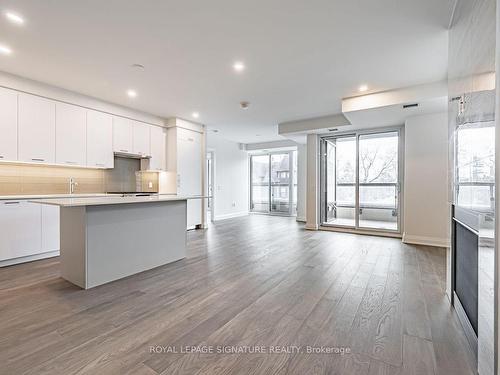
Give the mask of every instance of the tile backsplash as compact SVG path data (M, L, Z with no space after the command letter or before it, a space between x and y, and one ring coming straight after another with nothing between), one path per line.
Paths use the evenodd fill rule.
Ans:
M0 164L0 195L18 195L41 194L64 194L69 193L69 180L72 176L78 184L75 189L75 193L102 193L106 191L104 170L38 165L14 164Z
M73 177L78 184L75 188L75 193L102 193L114 191L141 191L158 192L158 174L149 172L140 174L140 161L135 159L115 158L115 168L108 170L64 167L40 165L0 163L0 195L61 194L69 194L69 179ZM152 188L149 187L149 182L152 182Z
M136 186L137 185L136 178L136 173L140 170L141 164L139 159L124 158L120 157L114 157L114 168L105 171L105 185L108 192L130 192L137 191Z

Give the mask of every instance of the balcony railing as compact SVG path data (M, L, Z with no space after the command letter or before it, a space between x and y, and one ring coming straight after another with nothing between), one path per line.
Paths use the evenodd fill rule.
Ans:
M458 182L455 184L456 204L466 206L484 212L494 212L495 208L495 182ZM466 203L462 198L461 193L466 196L466 191L468 188L470 196Z
M359 209L361 215L363 209L392 210L395 217L397 215L398 201L398 183L359 183L360 191L360 200ZM382 198L383 202L377 201L377 198L368 199L363 195L369 188L385 188L391 191ZM328 206L335 211L339 208L355 208L354 197L353 195L353 199L348 201L339 199L328 202ZM337 197L339 188L356 188L356 183L336 183Z

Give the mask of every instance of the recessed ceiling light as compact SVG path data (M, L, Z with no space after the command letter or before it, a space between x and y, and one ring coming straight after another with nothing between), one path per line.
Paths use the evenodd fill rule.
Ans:
M240 107L245 110L247 110L249 107L250 103L246 101L242 101L241 103L240 101Z
M133 68L142 70L145 69L145 66L141 64L135 63L136 64L132 64L131 67Z
M192 117L196 119L199 118L199 113L197 112L193 112L192 115Z
M6 55L10 55L12 52L11 48L7 46L3 45L0 45L0 53Z
M368 90L368 86L366 85L361 85L359 88L359 92L366 92Z
M245 66L243 62L238 61L233 64L233 67L236 72L243 72L241 71L245 70Z
M18 14L8 11L9 12L5 12L5 17L11 22L15 24L21 25L25 22L23 18Z
M128 91L127 89L127 94L130 98L134 98L137 97L137 92L135 90L129 89Z

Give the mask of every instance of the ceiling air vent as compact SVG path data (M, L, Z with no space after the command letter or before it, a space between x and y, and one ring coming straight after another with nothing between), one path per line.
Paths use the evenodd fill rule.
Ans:
M418 107L420 105L417 103L413 103L411 104L407 104L403 105L403 109L412 108Z
M331 132L338 131L338 128L330 128L332 129L329 129L327 130Z

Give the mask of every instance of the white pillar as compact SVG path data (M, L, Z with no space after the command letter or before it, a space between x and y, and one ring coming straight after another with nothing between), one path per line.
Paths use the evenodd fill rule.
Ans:
M307 184L306 217L306 229L315 230L319 229L319 217L318 213L319 203L319 137L315 134L307 134Z

